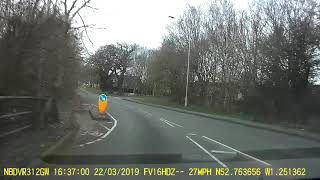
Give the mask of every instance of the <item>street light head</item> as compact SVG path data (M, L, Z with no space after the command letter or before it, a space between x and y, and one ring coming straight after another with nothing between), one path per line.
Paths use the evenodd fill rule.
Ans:
M173 16L167 16L170 18L175 19L175 17Z

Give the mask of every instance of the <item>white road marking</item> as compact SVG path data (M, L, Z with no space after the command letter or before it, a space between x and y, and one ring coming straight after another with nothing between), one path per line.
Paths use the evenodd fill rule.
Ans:
M87 144L91 144L102 140L102 138L104 138L108 136L114 129L117 125L117 121L111 114L107 112L107 113L114 121L114 125L110 129L105 126L99 123L97 124L100 124L100 125L108 130L102 137L89 142L84 143Z
M167 124L172 127L175 127L173 125L166 121L164 120L166 119L160 118L161 121Z
M103 127L109 131L111 129L107 127L102 124L103 123L98 122L99 125Z
M242 152L226 145L217 141L212 139L205 136L202 136L202 138L204 138L208 140L216 143L221 145L234 151L240 154L242 154L242 155L257 161L267 166L272 166L272 165L266 162L261 160L249 155Z
M198 134L192 133L188 133L188 135L196 135Z
M207 150L202 146L188 136L185 137L187 138L192 142L195 144L207 154L213 159L221 165L222 167L227 168L227 165L226 165L219 160L219 159L214 156Z
M236 152L223 151L211 150L212 153L223 154L231 154L235 155L238 153Z
M117 121L110 113L106 113L114 120L114 125L113 126L107 133L102 136L102 138L104 138L108 136L114 129L117 125Z
M168 124L169 122L170 126L174 127L174 125L177 126L182 127L184 127L180 125L170 121L163 118L160 118L160 120Z
M174 125L181 127L184 127L180 125L168 120L164 120Z
M99 131L96 131L92 132L87 133L92 136L98 137L104 134L102 133L99 132Z

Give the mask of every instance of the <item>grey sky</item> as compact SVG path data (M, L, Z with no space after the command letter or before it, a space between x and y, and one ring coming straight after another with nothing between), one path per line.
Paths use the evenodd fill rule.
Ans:
M87 25L88 24L95 24L98 28L103 27L107 29L93 29L89 28L88 31L89 36L93 43L92 45L85 36L84 38L85 44L91 53L99 47L103 45L118 42L136 43L147 48L156 48L160 46L162 41L162 38L166 32L166 27L175 20L168 18L169 15L179 17L183 12L188 4L194 6L204 5L208 3L208 0L92 0L91 6L97 8L97 10L87 10L81 13ZM241 9L245 9L250 0L232 0L236 8ZM79 25L82 25L78 22L75 22Z

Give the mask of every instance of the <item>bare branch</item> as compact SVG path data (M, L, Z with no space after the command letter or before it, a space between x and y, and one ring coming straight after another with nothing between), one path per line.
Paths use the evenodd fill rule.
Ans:
M68 13L67 6L67 0L64 0L64 4L63 2L64 6L65 15L67 18L67 11Z
M81 15L80 14L79 12L78 15L80 18L84 27L85 32L89 40L92 45L93 47L94 45L89 36L87 30L85 23Z
M77 1L78 0L74 0L70 8L67 13L67 15L68 17L70 13L74 8Z
M70 19L71 21L80 11L80 10L87 6L88 2L89 4L91 0L86 0L82 5L82 6L77 9L73 14Z
M72 27L72 29L77 29L84 28L88 28L94 26L96 24L92 24L88 25L85 25L77 27Z

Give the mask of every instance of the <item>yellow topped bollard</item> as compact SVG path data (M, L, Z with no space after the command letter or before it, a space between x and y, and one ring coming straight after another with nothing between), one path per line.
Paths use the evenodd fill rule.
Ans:
M99 95L98 105L99 113L102 114L106 114L106 112L108 105L107 96L104 94L100 94L102 95Z

